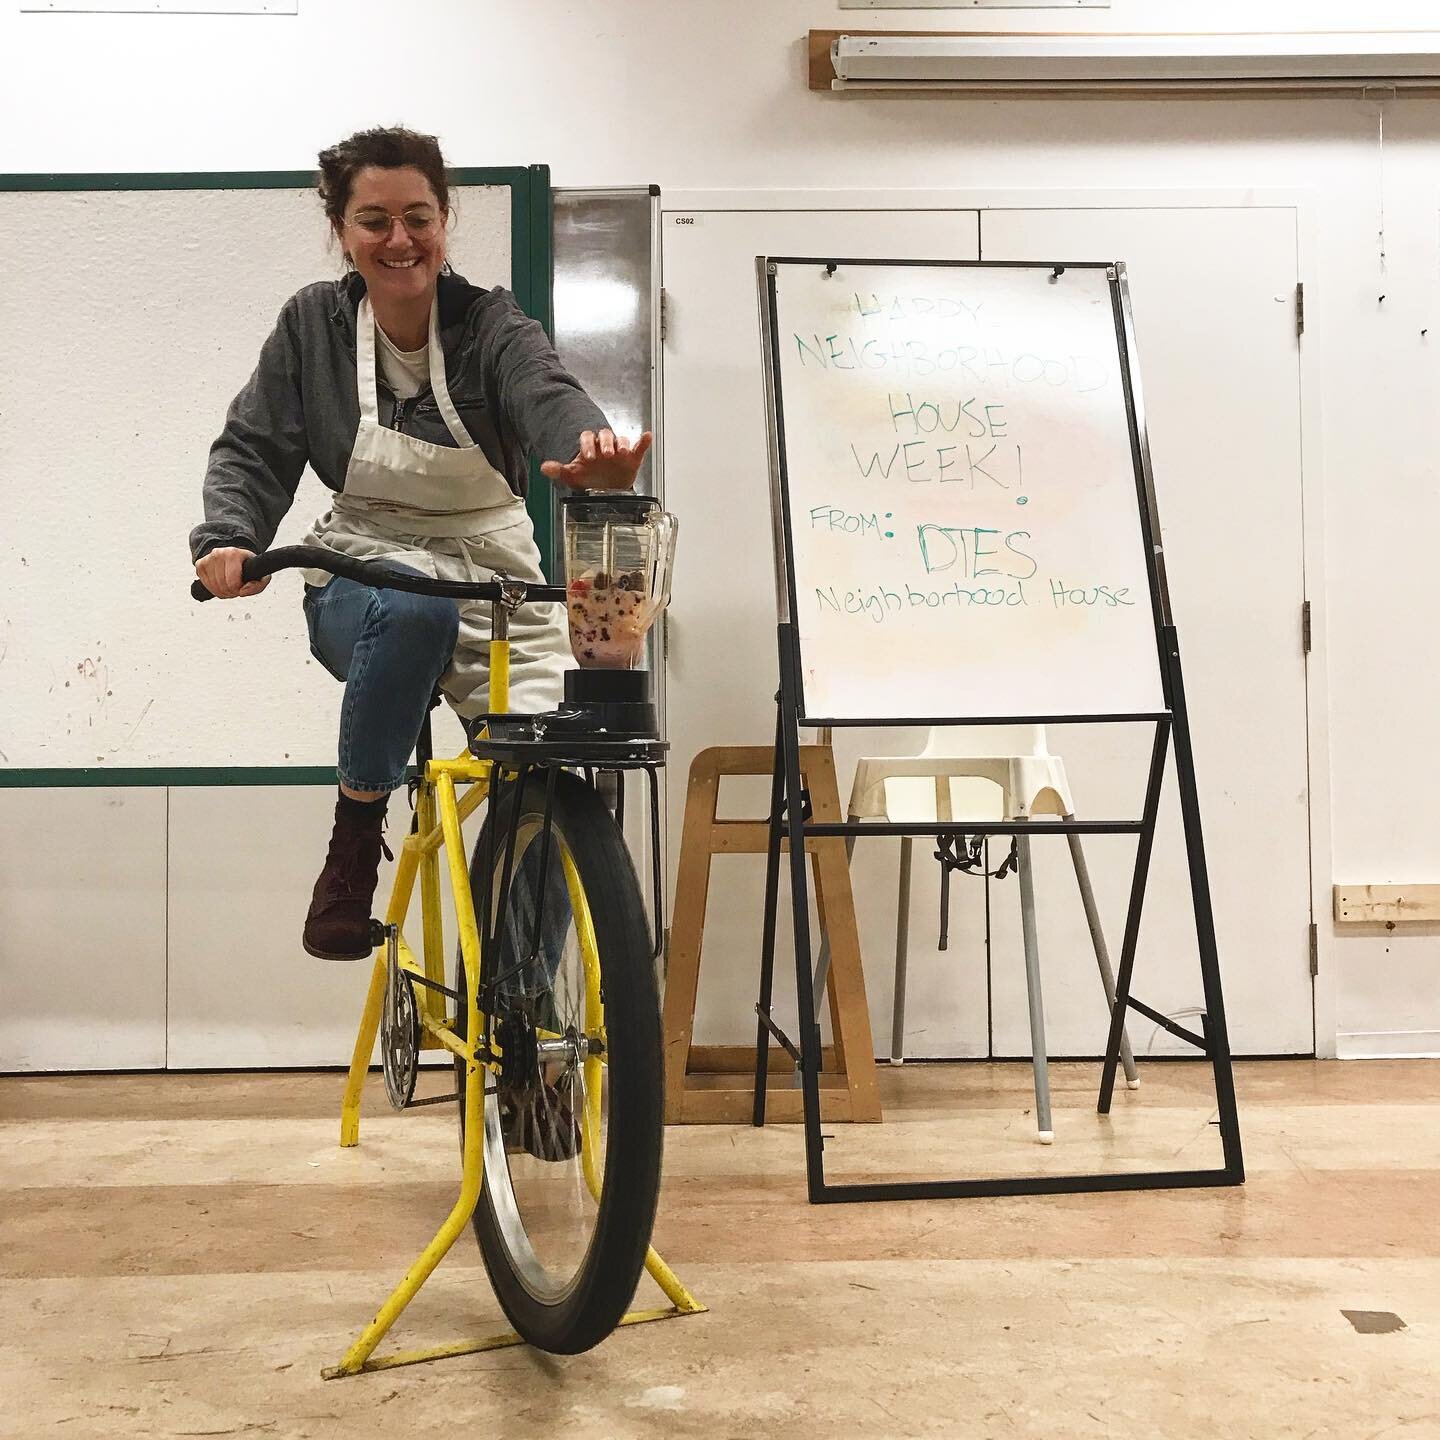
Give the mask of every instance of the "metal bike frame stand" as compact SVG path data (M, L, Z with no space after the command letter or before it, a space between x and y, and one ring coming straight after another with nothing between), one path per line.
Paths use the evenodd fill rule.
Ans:
M781 396L776 310L776 275L783 266L904 265L904 261L756 257L769 436L772 518L777 580L779 687L759 1005L761 1044L772 1034L798 1058L802 1083L808 1193L812 1203L1089 1192L1236 1185L1245 1180L1238 1117L1177 632L1171 617L1146 433L1132 364L1133 330L1124 266L1075 265L1076 269L1105 269L1109 281L1150 591L1164 710L1139 714L896 717L840 717L808 715L805 710ZM1211 1063L1223 1164L1211 1169L849 1183L827 1182L819 1100L821 1033L816 1018L806 837L938 835L955 831L956 823L815 822L809 819L799 763L799 729L844 726L1152 723L1153 742L1142 817L1131 820L966 823L972 834L1026 837L1135 834L1138 842L1097 1104L1098 1114L1109 1114L1127 1012L1134 1011L1201 1051ZM1176 1023L1130 993L1166 759L1172 738L1205 1008L1198 1034ZM783 1034L771 1014L781 837L788 840L799 1025L798 1043ZM1046 268L1061 273L1061 267L987 262L946 262L956 268ZM764 1122L764 1095L757 1085L754 1123Z
M562 765L613 770L645 769L649 775L652 838L659 833L657 764L663 763L664 745L638 741L629 755L623 745L474 744L471 753L447 762L433 760L430 721L426 716L417 745L418 769L436 788L421 791L412 827L400 850L400 863L360 1022L342 1104L340 1143L343 1148L359 1144L361 1097L375 1044L394 1020L391 989L396 983L422 987L427 994L414 997L425 1048L447 1048L465 1064L465 1077L458 1095L415 1099L406 1091L401 1109L458 1099L465 1112L461 1191L444 1223L337 1365L321 1370L327 1380L524 1344L515 1331L375 1357L374 1350L466 1228L481 1197L483 1178L483 1093L485 1078L474 985L463 995L445 986L440 903L441 836L463 945L473 936L468 959L477 971L477 985L487 978L487 961L498 944L500 919L491 914L488 891L476 915L461 822L477 805L457 803L456 784L489 782L489 802L495 806L503 789L523 784L532 767L553 773ZM670 1303L666 1307L628 1311L618 1323L622 1327L707 1311L651 1245L643 1266ZM415 954L401 932L419 880L423 931L422 954ZM467 1011L467 1040L461 1041L446 1023L445 997ZM656 886L656 950L660 924L658 859L651 875ZM499 638L504 639L503 619L498 610L492 619ZM514 830L505 838L513 858ZM504 917L503 893L496 914Z

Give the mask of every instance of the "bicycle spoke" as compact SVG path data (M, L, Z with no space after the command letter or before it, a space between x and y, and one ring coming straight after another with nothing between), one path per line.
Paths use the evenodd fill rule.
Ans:
M561 842L534 820L513 835L514 851L502 868L503 894L496 895L496 962L492 975L498 1025L516 1046L535 1052L527 1073L502 1064L499 1083L488 1091L486 1178L501 1230L527 1288L540 1299L552 1300L564 1294L584 1265L596 1225L604 1149L602 1092L606 1072L590 1054L590 1040L601 1035L591 991L597 992L593 929L584 908L583 891L573 884L573 863ZM555 1048L564 1046L565 1059L554 1059Z

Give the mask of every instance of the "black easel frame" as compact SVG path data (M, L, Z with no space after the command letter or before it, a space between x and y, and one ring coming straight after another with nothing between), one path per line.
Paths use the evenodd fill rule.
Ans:
M1244 1169L1231 1059L1177 634L1171 613L1139 381L1133 372L1134 332L1124 264L1084 262L915 261L816 257L756 257L763 349L777 591L779 675L757 1042L754 1125L764 1125L769 1037L773 1036L798 1061L802 1082L808 1192L812 1203L1228 1186L1243 1183ZM1104 270L1109 285L1146 559L1164 710L1141 714L991 717L839 718L807 716L804 703L776 316L776 278L782 266L837 267L856 264L959 269ZM1119 722L1153 723L1154 737L1143 812L1139 820L965 823L966 832L996 835L1136 834L1139 838L1096 1110L1109 1113L1126 1014L1132 1009L1203 1052L1212 1066L1223 1164L1211 1169L836 1184L826 1181L820 1111L821 1035L814 994L809 913L807 838L868 835L935 835L954 832L956 823L817 823L810 820L799 760L799 727L1063 724ZM1132 996L1131 985L1164 771L1173 742L1205 1008L1197 1035ZM788 839L800 1034L796 1044L783 1033L771 1014L781 839Z

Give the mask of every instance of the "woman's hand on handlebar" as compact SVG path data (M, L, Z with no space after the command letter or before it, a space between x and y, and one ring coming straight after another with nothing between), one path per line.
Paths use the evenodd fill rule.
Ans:
M224 599L248 597L260 593L270 582L270 576L251 582L245 582L242 577L241 564L255 553L249 550L233 547L218 547L202 557L195 567L197 576L215 597Z
M598 432L586 431L580 436L578 453L568 465L549 460L539 467L546 477L576 489L623 490L633 487L640 465L653 442L653 433L646 431L634 443L606 428Z

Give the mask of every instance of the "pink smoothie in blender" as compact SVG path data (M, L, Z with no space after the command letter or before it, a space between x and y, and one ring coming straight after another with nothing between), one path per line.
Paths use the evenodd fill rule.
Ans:
M612 492L564 497L567 606L572 650L582 669L625 671L643 668L646 636L668 599L675 523L654 497Z
M622 669L635 668L641 663L650 622L647 579L638 569L613 576L602 570L592 569L567 581L567 599L572 646L576 658L582 666Z

